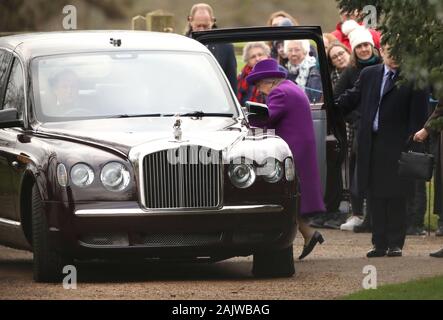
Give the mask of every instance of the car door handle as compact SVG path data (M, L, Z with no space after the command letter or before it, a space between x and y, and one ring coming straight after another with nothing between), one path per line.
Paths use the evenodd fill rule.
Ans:
M13 168L17 168L15 169L19 168L19 162L17 161L13 161L11 164Z

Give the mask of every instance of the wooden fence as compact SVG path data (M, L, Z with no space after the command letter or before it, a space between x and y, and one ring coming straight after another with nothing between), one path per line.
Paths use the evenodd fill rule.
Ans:
M163 10L158 10L148 13L144 16L139 15L132 18L132 30L152 31L163 32L174 32L174 15L170 13Z

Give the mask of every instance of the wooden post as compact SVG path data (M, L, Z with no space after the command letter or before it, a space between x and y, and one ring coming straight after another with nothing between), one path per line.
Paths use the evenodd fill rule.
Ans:
M174 15L163 10L157 10L146 14L146 29L150 31L165 32L173 32L174 30Z
M146 22L146 18L142 16L139 15L132 18L132 30L139 30L146 31L146 26L147 26Z

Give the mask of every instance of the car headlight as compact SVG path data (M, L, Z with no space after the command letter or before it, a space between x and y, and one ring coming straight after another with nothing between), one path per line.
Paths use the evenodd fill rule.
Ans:
M293 160L291 158L287 158L285 161L285 170L286 180L289 181L293 181L295 178L295 169Z
M92 169L87 165L83 163L79 163L75 165L74 165L71 170L71 180L73 184L79 187L86 187L90 185L91 185L94 180L94 173Z
M123 191L129 185L130 179L130 174L127 168L123 164L116 162L110 162L104 166L101 172L100 178L103 185L107 190L112 191L118 192L119 191Z
M275 183L281 180L283 176L284 172L282 163L276 159L272 158L268 158L265 163L263 167L260 168L261 171L263 176L263 179L267 182L271 183Z
M255 182L256 176L253 166L248 164L232 164L229 171L229 176L233 185L237 187L238 188L247 188L249 187Z

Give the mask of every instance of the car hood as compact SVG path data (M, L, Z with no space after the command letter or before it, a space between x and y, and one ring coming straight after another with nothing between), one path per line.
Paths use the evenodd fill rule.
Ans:
M178 118L172 117L146 117L144 118L104 119L99 119L51 123L42 124L37 130L39 134L42 134L88 144L94 144L109 148L115 149L128 155L131 149L144 144L153 143L158 144L175 141L173 125ZM237 119L224 117L204 117L199 119L187 117L181 117L182 140L187 141L193 144L203 145L220 150L234 144L238 140L247 135L247 128L241 125L241 119Z

